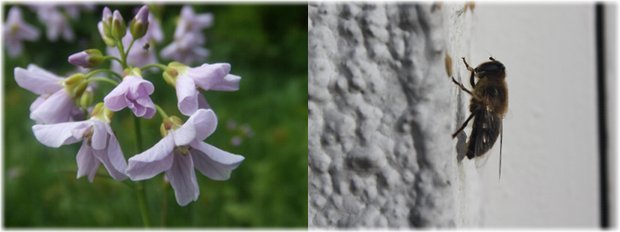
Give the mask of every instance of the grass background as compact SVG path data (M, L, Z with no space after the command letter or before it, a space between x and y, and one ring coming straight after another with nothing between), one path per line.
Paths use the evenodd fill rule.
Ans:
M199 200L185 207L177 206L172 188L163 181L163 173L145 182L152 225L170 227L307 227L307 10L306 5L193 5L197 13L211 12L214 16L214 26L204 31L211 54L205 63L226 62L232 64L232 73L243 77L238 92L209 92L204 94L220 119L218 129L206 142L233 153L244 155L246 159L233 173L231 179L223 182L213 181L197 172L200 193ZM14 67L25 67L31 63L63 76L76 69L65 61L70 54L88 48L105 48L96 29L96 23L100 20L102 7L98 5L93 12L82 12L79 18L71 21L77 39L72 42L46 40L44 27L30 8L20 5L26 21L42 30L40 40L25 43L25 54L12 60L3 52L4 121L3 194L4 227L141 227L142 223L132 182L128 180L121 182L111 180L103 167L92 184L86 178L76 179L76 155L80 144L66 145L57 149L45 147L34 138L31 128L35 123L29 119L29 106L37 96L16 85L13 74ZM133 122L129 109L115 114L112 124L127 159L137 153ZM144 76L155 84L156 89L152 99L169 113L179 115L174 89L164 83L159 72ZM157 46L158 51L171 41L181 5L160 5L150 8L160 18L166 40ZM162 119L156 115L152 120L141 119L144 147L148 148L160 140L159 127ZM112 10L119 9L127 22L133 17L133 11L140 5L111 5ZM111 86L102 83L94 101L100 101ZM235 135L244 139L240 146L234 146L230 141ZM254 136L249 136L239 128L242 124L252 129ZM10 5L3 5L5 19Z

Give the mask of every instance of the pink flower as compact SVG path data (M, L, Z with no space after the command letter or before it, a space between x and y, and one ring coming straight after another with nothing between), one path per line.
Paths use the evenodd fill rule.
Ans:
M104 99L105 106L114 111L119 111L126 107L130 108L137 117L143 117L149 119L153 117L156 111L154 104L150 98L150 96L154 91L154 87L152 83L139 76L130 75L123 78L122 82L111 91Z
M70 95L63 86L64 79L36 66L31 64L25 69L18 67L14 69L15 80L19 86L28 90L36 94L40 95L30 106L31 113L29 117L39 123L45 124L71 121L75 115L76 111L80 111L74 103Z
M34 27L26 23L22 18L22 14L20 8L16 7L11 7L8 13L8 16L3 29L4 43L10 57L15 57L21 54L23 50L23 46L22 41L33 41L39 38L39 31Z
M115 180L122 180L127 178L124 172L127 166L123 153L117 140L109 124L109 119L94 116L87 120L76 122L67 122L55 124L41 125L37 125L33 126L33 131L38 141L47 146L56 148L64 145L76 143L83 140L82 145L77 155L76 159L78 167L77 178L88 175L88 179L91 183L101 163Z
M189 64L195 63L197 61L201 61L207 58L209 54L209 50L200 46L204 44L196 42L199 37L198 33L189 33L185 36L177 39L175 39L172 43L165 47L161 51L161 56L168 59L178 61L182 63Z
M36 9L38 20L45 24L47 38L51 41L56 41L61 35L65 41L73 41L75 36L68 18L64 16L60 10L54 5L50 4L36 4L32 7Z
M191 6L184 6L181 11L181 15L174 34L174 41L163 49L161 50L161 56L165 58L178 61L183 63L188 64L203 60L208 56L209 52L208 50L202 47L206 40L202 31L202 30L211 26L213 22L213 17L211 13L199 14L195 14Z
M199 195L199 190L194 171L194 167L204 175L214 180L228 180L232 171L244 160L243 156L233 154L219 149L202 141L214 132L217 126L217 118L212 110L201 109L197 111L182 125L175 125L170 128L164 138L151 148L129 159L127 174L134 181L149 179L160 173L165 171L171 185L174 189L178 205L184 206L197 199Z
M235 75L229 74L230 70L230 64L224 63L217 63L215 64L204 64L198 67L188 68L183 72L182 70L176 80L176 90L178 101L178 107L181 113L188 116L191 115L200 108L209 108L203 95L199 93L198 88L209 91L209 90L224 91L235 91L239 89L239 82L241 77Z

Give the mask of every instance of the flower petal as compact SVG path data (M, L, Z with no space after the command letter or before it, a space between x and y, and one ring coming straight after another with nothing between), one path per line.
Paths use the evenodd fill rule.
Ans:
M190 145L194 148L191 152L195 167L204 175L214 180L228 180L232 171L239 166L245 157L224 151L218 148L203 142L195 142Z
M47 71L36 66L37 65L29 65L27 70L22 68L18 67L14 69L15 80L19 86L32 92L39 95L46 94L50 94L54 93L63 88L62 83L63 79Z
M198 92L194 83L193 79L184 75L182 75L177 78L176 83L176 92L178 100L178 105L179 111L183 114L187 116L192 115L198 108Z
M112 130L109 124L103 123L107 133L109 136L109 140L108 145L106 150L102 150L102 157L100 157L101 162L103 163L108 172L114 179L118 180L122 180L127 178L125 172L127 168L127 163L125 159L119 143Z
M29 117L39 123L47 124L54 123L66 122L71 120L71 114L75 106L72 99L64 89L61 89L42 102L31 113Z
M100 163L93 154L92 148L88 145L86 141L84 141L78 152L76 158L78 169L76 178L79 178L83 176L88 176L89 182L92 182L96 173Z
M127 107L127 101L125 95L129 87L127 83L124 79L123 81L104 97L104 103L106 107L113 111L119 111L126 107Z
M34 125L33 130L34 134L38 141L47 146L56 148L62 145L70 144L75 143L81 140L83 138L73 136L73 130L77 130L84 129L92 124L88 121L81 121L79 122L68 122L55 124L39 125Z
M173 158L172 152L174 148L174 142L171 135L166 136L151 148L129 159L128 166L126 173L133 181L142 180L150 178L168 169L172 166Z
M175 146L182 146L190 144L192 141L196 140L201 141L214 132L217 126L217 119L214 112L211 110L200 109L193 114L179 129L170 132L174 136Z
M197 200L199 193L198 185L196 179L192 158L188 155L174 154L174 161L172 166L166 173L167 178L169 179L170 183L174 190L177 203L181 206L185 206L191 202Z
M105 127L105 123L99 120L95 119L92 120L93 124L93 132L91 140L91 145L93 149L98 150L102 150L107 147L108 138L108 134Z
M130 76L126 76L128 77L125 77L130 85L129 86L129 93L131 97L137 98L147 96L153 93L154 91L154 87L152 83L140 77Z
M198 86L205 90L210 90L219 83L223 81L225 77L229 74L230 70L230 64L226 63L217 63L215 64L204 64L198 67L192 68L188 70L186 75L192 77Z

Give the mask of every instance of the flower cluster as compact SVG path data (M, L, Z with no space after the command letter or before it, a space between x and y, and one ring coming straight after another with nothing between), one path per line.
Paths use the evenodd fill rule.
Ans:
M79 52L68 57L68 63L91 70L84 73L77 73L65 78L54 74L32 64L25 68L14 68L16 84L40 96L30 106L30 118L36 122L32 129L37 140L48 147L55 147L82 142L77 155L77 177L87 176L91 183L101 163L114 180L130 179L136 181L148 179L164 172L175 192L177 203L183 206L198 199L199 190L194 169L213 180L227 180L234 169L244 160L243 156L230 153L204 142L216 129L218 122L217 116L199 90L234 91L239 89L240 76L230 74L231 67L229 63L202 64L191 68L186 63L203 60L205 56L186 53L185 49L204 54L194 46L204 44L204 36L199 31L212 24L211 14L195 15L190 6L183 7L173 44L190 36L194 42L186 42L183 46L171 45L161 51L174 60L167 65L157 63L155 56L149 50L145 53L140 44L162 41L163 37L160 26L149 11L148 6L142 6L127 25L119 11L112 11L106 7L97 28L107 47L107 55L94 48ZM128 108L136 118L152 119L158 112L162 119L160 131L162 138L158 143L127 160L113 130L114 113ZM150 98L156 91L156 86L141 74L153 67L161 69L163 78L176 92L178 109L188 120L169 114ZM16 41L34 37L36 30L23 23L19 11L9 11L9 19ZM105 94L101 102L95 102L94 93L100 90L93 82L105 82L116 86L109 92ZM112 68L98 68L107 61L112 61Z
M78 18L81 10L92 11L95 6L91 4L69 5L56 6L51 4L40 3L38 4L31 4L29 8L36 13L37 17L41 23L45 25L46 35L49 41L56 41L60 38L66 41L74 41L75 36L71 26L71 21ZM18 6L10 7L3 33L5 40L5 45L8 51L9 57L15 57L22 54L23 48L22 41L33 41L38 39L40 34L39 30L35 27L26 23L23 19L22 12Z

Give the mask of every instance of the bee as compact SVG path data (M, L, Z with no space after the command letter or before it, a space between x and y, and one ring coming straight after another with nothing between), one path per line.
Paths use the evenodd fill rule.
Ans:
M150 44L149 43L145 43L142 48L144 49L142 50L148 50L150 48Z
M506 75L504 65L490 56L488 61L483 63L474 68L470 67L464 57L462 59L466 67L470 72L470 81L473 91L468 90L464 85L452 77L452 81L462 90L469 94L471 97L469 108L470 114L460 128L451 135L454 139L458 133L462 132L469 122L473 119L472 131L466 144L466 157L470 159L483 155L493 147L499 135L500 139L500 153L499 174L501 178L501 161L503 133L502 134L503 125L502 121L508 108L508 92L507 85L505 81Z

